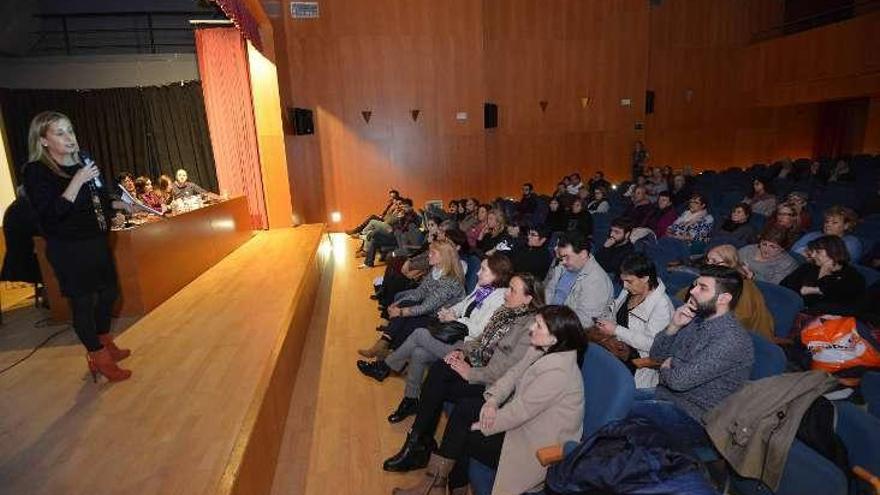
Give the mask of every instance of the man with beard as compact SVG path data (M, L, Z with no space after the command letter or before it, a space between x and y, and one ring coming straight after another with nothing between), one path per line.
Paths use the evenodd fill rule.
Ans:
M631 235L633 227L631 221L625 217L621 217L614 219L611 223L608 239L604 243L603 248L596 252L595 256L597 261L608 274L613 277L619 274L621 263L626 257L634 252L634 246L631 241Z
M686 448L709 444L701 419L705 413L743 386L749 378L754 358L754 354L751 338L735 318L733 312L742 291L742 279L738 272L727 267L709 266L703 268L691 289L688 301L676 310L667 329L656 335L649 356L654 362L661 363L659 370L659 383L653 394L638 394L630 414L648 419L665 431L674 432L677 447Z

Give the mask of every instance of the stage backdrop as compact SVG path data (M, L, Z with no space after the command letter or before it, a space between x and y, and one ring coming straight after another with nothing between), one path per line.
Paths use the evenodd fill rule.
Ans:
M154 180L161 174L173 175L178 168L187 169L191 180L210 190L217 191L217 179L201 87L198 81L159 87L125 88L86 90L20 90L0 89L0 99L16 176L27 159L27 134L30 121L37 113L46 110L57 110L71 117L81 148L91 154L109 179L122 171L149 176Z

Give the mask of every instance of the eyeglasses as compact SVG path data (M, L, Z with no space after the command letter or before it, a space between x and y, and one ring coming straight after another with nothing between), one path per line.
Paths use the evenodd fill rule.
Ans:
M781 250L782 248L781 246L773 242L765 241L761 241L760 246L767 249L776 250Z

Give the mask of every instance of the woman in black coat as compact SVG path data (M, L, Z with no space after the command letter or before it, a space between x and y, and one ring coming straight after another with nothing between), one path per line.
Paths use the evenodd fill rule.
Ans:
M112 207L127 208L124 203L117 201L112 204L105 185L100 180L100 171L91 163L82 163L77 141L69 118L57 112L42 112L33 119L30 126L28 142L31 161L23 167L24 185L46 240L46 255L59 283L63 295L68 299L73 315L73 328L87 351L87 361L94 380L99 372L113 382L130 378L131 372L118 367L117 362L127 357L131 351L117 348L110 333L112 307L118 295L116 272L108 242L108 234L114 212Z

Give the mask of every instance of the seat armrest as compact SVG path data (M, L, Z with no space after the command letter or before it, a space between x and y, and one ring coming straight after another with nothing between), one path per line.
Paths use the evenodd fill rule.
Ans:
M649 357L644 358L638 358L631 360L632 364L637 368L642 368L657 369L663 364L660 362L658 362Z
M860 479L868 483L873 489L874 493L880 495L880 479L875 475L869 471L865 469L860 466L854 466L852 469L853 473Z
M540 464L544 467L560 462L564 457L564 453L563 446L559 444L554 445L541 448L536 451L536 456L538 459Z

